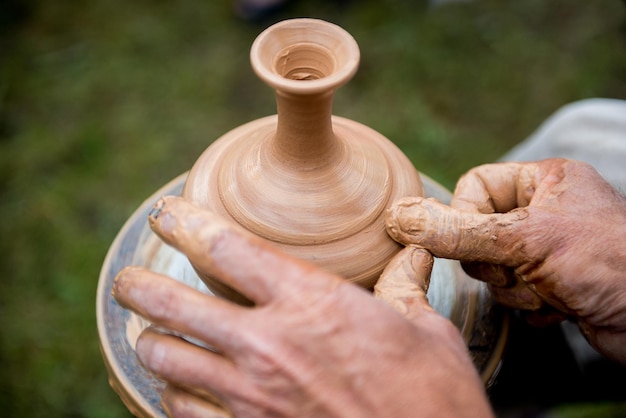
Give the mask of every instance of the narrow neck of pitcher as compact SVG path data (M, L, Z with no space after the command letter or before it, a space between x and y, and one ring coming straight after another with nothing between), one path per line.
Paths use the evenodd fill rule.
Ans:
M334 95L334 91L329 91L316 94L299 94L276 91L276 98L278 118L276 130L273 140L273 146L278 158L286 162L290 161L302 165L316 165L323 161L327 163L333 160L333 156L337 155L339 145L333 129L332 118L332 107Z

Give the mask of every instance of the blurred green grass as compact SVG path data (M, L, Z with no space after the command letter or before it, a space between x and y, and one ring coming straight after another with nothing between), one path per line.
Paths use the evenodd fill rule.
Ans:
M247 121L275 112L273 93L252 74L248 59L249 48L256 35L273 21L245 22L232 15L229 2L192 1L168 2L97 0L83 2L7 0L0 9L0 257L0 411L6 417L120 417L129 415L109 386L99 351L95 317L95 294L100 266L112 240L130 214L149 195L172 178L189 169L202 150L223 133ZM336 93L335 113L365 123L391 139L409 156L417 168L451 189L460 174L473 166L492 161L529 134L557 108L572 101L590 97L626 98L625 7L620 1L554 0L480 0L431 8L426 1L394 0L373 1L294 0L273 20L305 16L323 18L345 27L361 45L362 63L355 78Z

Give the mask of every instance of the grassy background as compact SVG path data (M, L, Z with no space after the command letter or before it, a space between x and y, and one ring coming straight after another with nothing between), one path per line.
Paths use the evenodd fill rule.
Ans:
M99 352L95 318L95 294L100 266L111 242L127 217L149 195L173 177L189 169L202 150L223 133L247 121L275 112L272 92L253 75L248 62L249 46L257 34L273 21L245 22L232 15L229 1L145 1L94 0L81 2L5 0L0 7L0 296L0 415L10 417L123 417L129 415L110 388ZM480 0L431 8L425 0L293 1L273 20L311 15L337 23L352 33L361 46L362 62L356 77L336 94L335 113L367 124L398 144L420 170L450 188L465 169L494 159L527 136L554 111L566 103L589 97L626 98L626 41L624 4L616 0Z

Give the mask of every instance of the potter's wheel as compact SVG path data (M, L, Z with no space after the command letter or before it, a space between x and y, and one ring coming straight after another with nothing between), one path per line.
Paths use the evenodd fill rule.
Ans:
M140 265L171 276L178 280L207 293L211 293L197 276L185 256L164 244L152 233L147 224L147 216L153 204L163 195L180 195L187 175L187 172L171 181L146 200L129 219L118 234L109 250L100 275L97 294L97 320L101 349L109 375L110 383L130 411L138 417L165 417L160 404L160 394L164 386L163 382L144 370L137 360L134 350L134 343L139 333L147 324L143 319L119 306L110 294L114 278L121 269L129 265ZM508 333L508 319L505 313L493 302L485 284L471 279L464 272L457 261L442 259L436 259L428 295L429 301L436 310L451 320L460 329L472 355L475 364L487 386L491 384L498 371ZM449 202L451 196L448 191L428 177L421 174L426 196L436 198L443 202Z

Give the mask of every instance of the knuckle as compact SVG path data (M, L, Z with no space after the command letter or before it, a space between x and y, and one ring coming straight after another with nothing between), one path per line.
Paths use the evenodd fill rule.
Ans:
M153 300L150 308L152 317L155 322L168 323L172 318L176 318L180 312L181 306L185 306L176 296L176 294L170 289L166 287L162 287Z

